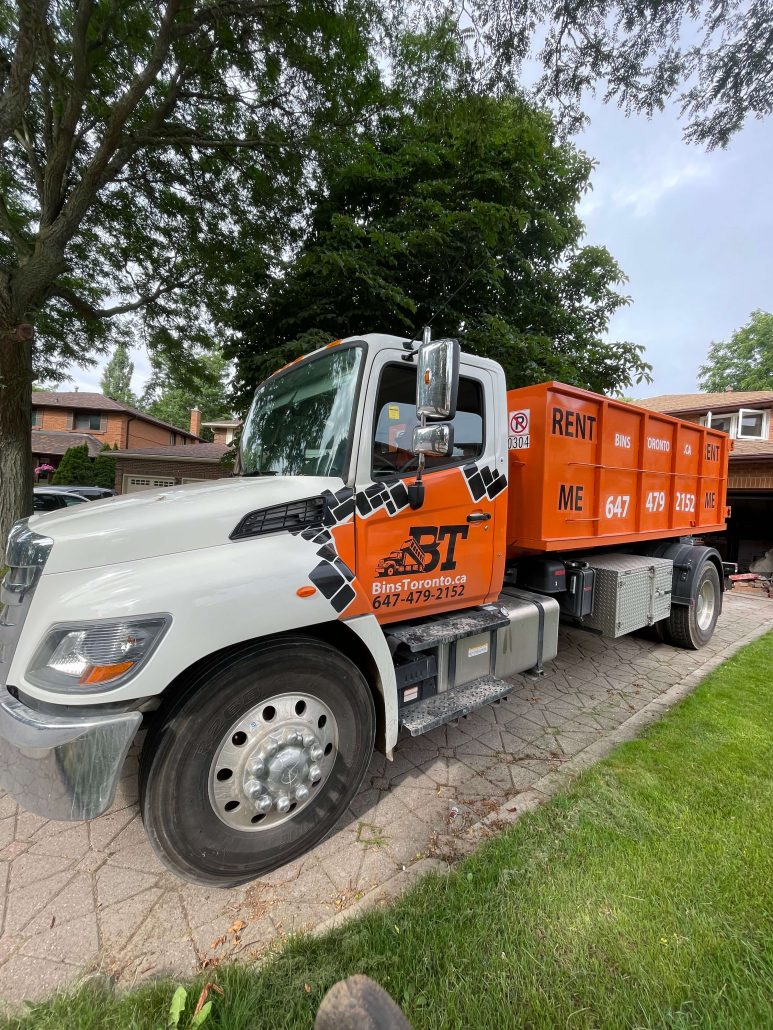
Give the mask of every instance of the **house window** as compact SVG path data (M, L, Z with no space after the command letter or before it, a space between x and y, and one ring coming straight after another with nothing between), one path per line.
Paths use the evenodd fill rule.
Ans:
M41 414L37 408L33 408L31 414L31 424L33 427L40 426L42 422Z
M81 431L91 431L98 432L103 431L102 426L102 419L101 414L76 413L74 421L74 429Z
M169 444L174 446L175 444L176 446L176 434L174 433L170 433L169 440Z
M737 435L739 439L760 440L767 439L767 413L750 409L740 409L738 415L738 424Z
M712 428L728 434L734 436L734 430L735 416L731 414L709 414L706 424Z

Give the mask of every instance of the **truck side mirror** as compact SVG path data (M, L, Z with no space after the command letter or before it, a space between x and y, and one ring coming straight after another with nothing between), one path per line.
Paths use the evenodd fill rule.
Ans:
M454 442L454 435L453 426L447 423L435 423L430 425L420 426L415 426L413 431L412 446L413 453L417 455L428 455L442 457L449 457L453 454Z
M425 340L419 347L418 356L416 411L419 418L447 420L453 419L456 413L460 358L460 347L458 341L453 339Z

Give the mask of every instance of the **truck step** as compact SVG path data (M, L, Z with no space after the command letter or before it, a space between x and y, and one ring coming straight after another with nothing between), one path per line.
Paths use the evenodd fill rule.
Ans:
M388 628L387 635L395 640L408 646L412 652L423 651L489 630L494 630L509 624L509 616L497 605L485 605L480 607L467 609L447 615L432 617L420 623L412 623L404 627L392 626Z
M420 735L506 697L514 689L512 684L488 674L469 683L430 697L405 709L401 715L401 725L407 729L412 736Z

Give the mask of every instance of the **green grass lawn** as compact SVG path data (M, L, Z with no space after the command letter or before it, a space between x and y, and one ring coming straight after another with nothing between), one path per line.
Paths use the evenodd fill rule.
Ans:
M297 939L260 971L231 967L208 971L226 993L215 1001L208 1028L311 1028L320 999L334 981L364 971L390 990L416 1028L591 1027L773 1027L773 633L729 660L659 724L584 774L571 790L517 822L447 876L430 876L389 909L375 911L324 937ZM7 1026L45 1028L164 1027L174 984L156 984L113 1000L86 990L39 1007ZM200 981L189 992L195 1001Z

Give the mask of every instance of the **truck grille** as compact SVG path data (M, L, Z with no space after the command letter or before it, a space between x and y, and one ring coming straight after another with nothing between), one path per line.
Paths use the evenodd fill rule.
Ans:
M53 541L29 530L25 519L14 525L9 536L6 558L8 569L0 587L0 687L6 686L11 663L38 580L51 548Z
M232 541L286 530L301 530L313 525L322 525L325 508L325 499L319 496L302 500L279 504L254 511L244 516L230 535Z

